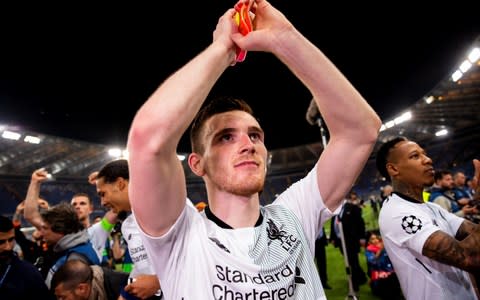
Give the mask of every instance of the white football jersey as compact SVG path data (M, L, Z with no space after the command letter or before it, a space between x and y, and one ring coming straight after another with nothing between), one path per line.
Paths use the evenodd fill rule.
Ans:
M231 228L213 215L208 208L199 214L194 207L187 205L173 227L163 237L150 237L143 233L143 240L160 280L165 299L292 299L326 299L313 258L314 241L325 221L334 214L324 206L319 193L315 169L307 177L293 185L278 197L274 203L261 208L261 216L255 227L236 229Z
M448 212L437 204L429 202L419 203L408 197L394 193L384 201L379 217L380 232L383 239L385 248L391 260L400 282L404 296L408 299L416 300L425 299L447 300L456 299L477 299L467 272L452 266L441 263L422 255L422 250L425 242L432 233L441 230L454 237L464 219Z

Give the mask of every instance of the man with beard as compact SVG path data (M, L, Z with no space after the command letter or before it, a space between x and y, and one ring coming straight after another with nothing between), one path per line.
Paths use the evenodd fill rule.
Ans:
M110 209L117 214L125 212L127 216L122 222L121 229L122 235L126 242L128 249L128 253L132 260L133 264L133 268L129 275L128 283L121 291L121 296L119 299L133 300L140 299L146 299L150 300L157 299L161 299L160 282L155 273L151 262L143 244L137 224L133 214L131 214L131 208L129 198L129 172L128 161L124 159L119 159L110 162L103 166L100 171L96 174L95 180L98 194L101 200L102 205Z
M17 299L21 300L38 299L55 299L49 291L40 272L30 263L19 258L13 250L15 243L15 231L12 221L4 216L0 216L0 297L3 299Z
M229 9L219 19L213 34L214 40L208 47L162 83L138 111L131 125L128 142L130 181L129 193L131 205L142 234L142 239L157 275L162 281L162 288L166 299L326 299L313 257L315 240L326 220L338 212L344 198L363 168L376 142L381 122L376 114L360 94L322 52L303 36L286 17L266 0L237 1L236 8ZM330 133L330 140L315 165L304 178L294 183L269 205L261 206L260 199L267 173L268 157L264 131L247 103L237 98L220 98L210 101L205 101L217 81L228 68L236 63L237 49L266 52L276 57L290 69L313 95ZM188 158L189 168L205 182L208 204L202 212L188 205L185 171L176 153L180 140L190 125L191 152ZM255 16L255 29L244 37L238 30L235 21L237 10L241 11L243 20L249 16L243 5L250 5ZM291 107L299 105L299 98L261 99L275 106Z

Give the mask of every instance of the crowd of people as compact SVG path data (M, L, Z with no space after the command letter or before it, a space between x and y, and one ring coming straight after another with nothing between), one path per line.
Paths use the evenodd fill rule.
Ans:
M107 213L96 222L91 222L92 202L87 193L76 193L69 202L50 206L47 199L40 198L41 184L50 178L46 169L33 171L24 203L18 206L14 219L0 218L0 295L9 299L217 299L326 299L325 289L331 288L324 268L329 261L319 250L330 242L339 248L347 263L354 292L368 282L374 294L385 299L477 299L476 279L480 265L480 227L463 216L479 214L468 194L453 190L449 205L442 205L433 189L430 194L433 200L425 202L423 191L435 182L442 191L440 197L447 197L443 176L437 181L431 160L417 143L401 137L386 142L377 153L377 166L381 174L391 181L391 194L384 194L378 218L379 232L366 232L359 199L352 187L373 151L381 124L379 117L362 96L324 54L290 23L286 16L265 0L240 1L220 17L214 30L212 43L163 82L138 110L132 122L127 143L129 158L111 161L89 177ZM305 177L294 183L270 204L262 206L259 199L266 180L268 155L264 132L251 107L242 99L231 97L208 98L210 91L225 71L240 62L237 55L243 51L270 53L281 61L311 93L329 131L329 140L314 166ZM184 169L175 152L180 140L189 128L192 151L187 160L192 172L203 179L208 196L207 203L195 207L188 198ZM37 229L30 239L24 236L19 226L22 217ZM239 19L240 27L245 18L253 18L254 30L243 35L234 21ZM475 160L474 190L480 175L480 162ZM367 261L367 270L363 270L358 261L363 250ZM326 236L324 225L330 220L330 235ZM20 250L13 249L17 238Z
M75 193L69 203L62 202L51 207L45 199L40 197L41 184L46 181L49 176L48 172L42 168L33 172L25 200L18 205L12 221L4 217L3 222L12 226L5 226L5 232L14 231L14 240L8 240L9 255L32 267L40 275L38 285L45 286L51 298L55 296L59 299L161 299L160 281L153 271L150 261L141 240L130 206L128 195L128 187L129 173L127 160L116 160L106 164L99 172L92 173L87 180L94 186L103 206L109 208L107 212L95 222L90 221L93 210L93 203L87 193ZM32 299L26 296L30 291L22 291L22 286L11 283L9 291L16 294L18 299ZM22 218L36 228L29 240L21 230ZM13 270L5 269L4 278L13 279ZM13 248L15 238L18 242L19 247L15 252ZM0 292L9 286L1 284ZM83 284L89 282L88 287Z

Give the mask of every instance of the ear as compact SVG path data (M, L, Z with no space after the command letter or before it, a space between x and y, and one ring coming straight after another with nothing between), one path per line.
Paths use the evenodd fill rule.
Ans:
M188 163L190 168L195 175L202 177L205 173L203 166L202 160L202 156L196 153L190 153L188 157Z
M397 174L398 176L398 168L394 165L396 164L391 163L387 163L386 166L387 171L391 178L395 177Z
M76 294L86 298L90 295L91 288L91 284L87 283L80 283L75 287Z
M124 178L120 177L118 177L116 181L117 188L121 191L122 191L126 188L128 188L128 186L127 182Z

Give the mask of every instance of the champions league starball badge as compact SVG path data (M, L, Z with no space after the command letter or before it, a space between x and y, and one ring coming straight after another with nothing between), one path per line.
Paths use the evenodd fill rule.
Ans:
M406 216L402 218L402 220L401 225L404 231L409 234L414 234L420 230L421 230L422 226L422 223L420 219L415 216L411 215L410 216Z

